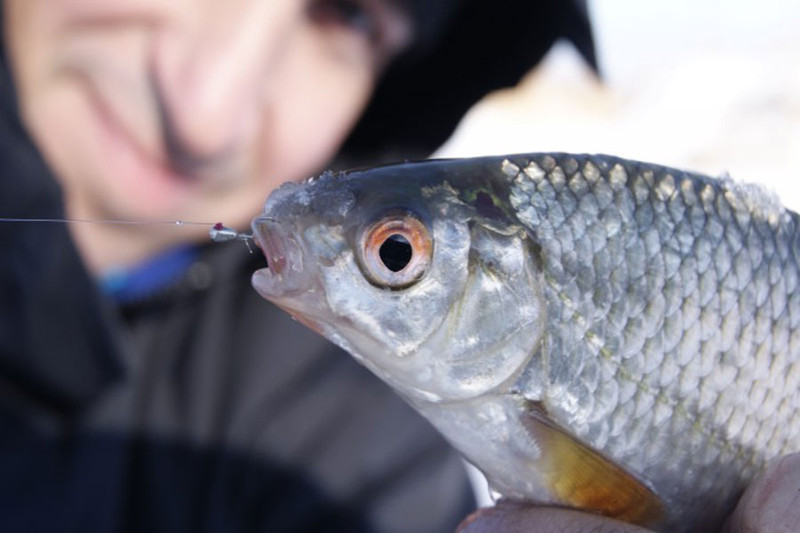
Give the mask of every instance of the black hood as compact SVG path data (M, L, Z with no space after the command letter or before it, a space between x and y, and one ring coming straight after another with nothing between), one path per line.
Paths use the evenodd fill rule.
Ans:
M420 42L391 65L379 84L364 116L343 147L337 166L369 165L399 159L415 159L427 157L448 138L465 112L482 97L494 90L515 85L523 75L539 62L557 40L571 41L593 69L597 70L594 46L585 0L455 0L435 2L411 0L410 7L421 37Z

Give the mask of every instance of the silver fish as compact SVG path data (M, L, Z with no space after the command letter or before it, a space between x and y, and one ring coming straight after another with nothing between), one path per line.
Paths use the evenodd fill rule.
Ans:
M351 353L421 412L505 497L585 509L664 531L708 531L720 526L748 482L771 458L800 449L800 317L798 217L759 187L606 156L534 154L408 163L317 178L276 189L252 227L270 267L254 273L253 283L258 292Z

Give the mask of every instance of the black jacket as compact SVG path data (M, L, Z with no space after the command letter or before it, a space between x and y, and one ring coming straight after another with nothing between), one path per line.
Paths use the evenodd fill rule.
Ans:
M118 309L103 298L86 272L62 224L0 224L0 531L451 531L474 505L462 462L435 431L390 390L348 356L261 299L250 286L250 275L259 263L240 243L208 246L182 279L164 291ZM62 217L59 190L19 123L7 74L0 83L0 217Z

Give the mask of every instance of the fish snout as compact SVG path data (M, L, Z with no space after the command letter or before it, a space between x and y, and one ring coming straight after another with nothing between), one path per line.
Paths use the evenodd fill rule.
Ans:
M268 299L273 299L291 294L295 294L307 291L312 287L311 273L306 267L303 255L303 248L299 240L290 229L270 217L260 216L253 220L252 227L255 241L266 257L268 268L257 271L253 278L253 284L260 294Z
M253 234L256 243L265 255L268 264L268 268L275 274L282 274L287 265L287 253L286 232L278 223L274 222L271 218L262 216L255 219L252 224Z

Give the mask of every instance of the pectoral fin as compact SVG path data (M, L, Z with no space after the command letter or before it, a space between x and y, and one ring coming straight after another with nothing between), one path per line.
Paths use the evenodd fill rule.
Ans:
M665 514L662 501L655 493L640 481L597 451L582 443L550 420L542 409L535 406L524 415L524 423L541 449L541 471L553 494L566 505L595 512L631 523L648 526L658 523Z

